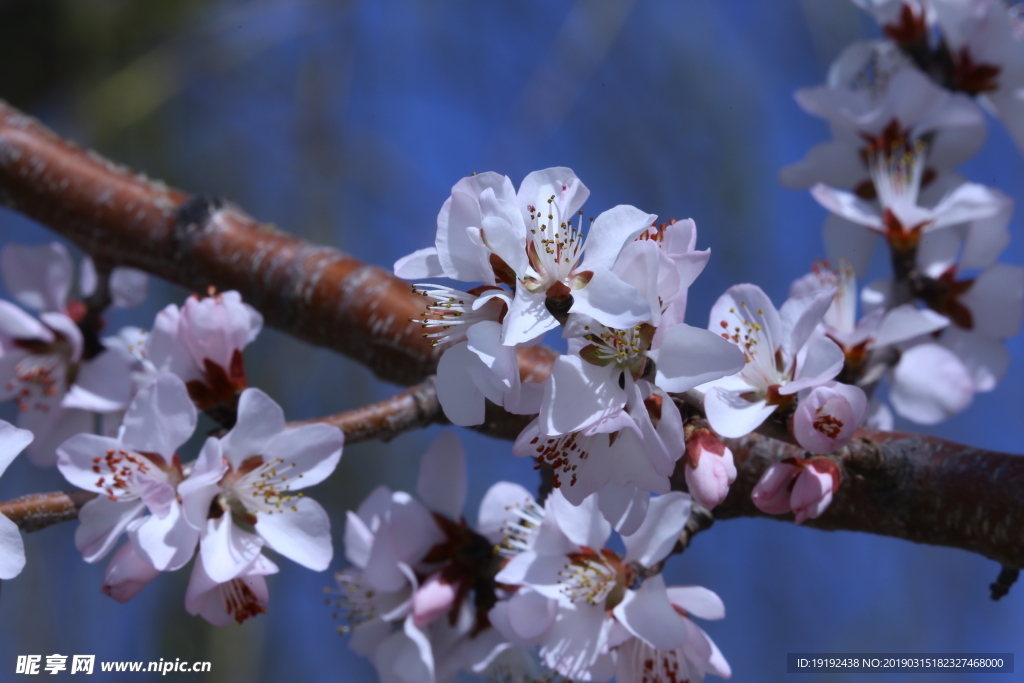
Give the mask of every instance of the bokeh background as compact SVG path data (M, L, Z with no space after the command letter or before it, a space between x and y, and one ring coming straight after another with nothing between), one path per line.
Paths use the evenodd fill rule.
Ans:
M229 198L263 221L385 267L405 253L432 243L436 214L456 180L475 171L498 170L518 182L530 171L560 164L573 168L592 191L588 215L627 202L666 218L695 218L701 247L712 248L711 264L690 291L690 323L704 325L711 303L734 282L756 282L781 304L791 282L821 256L824 213L806 193L784 190L777 182L778 170L827 137L826 126L797 109L792 92L822 82L828 65L846 43L878 33L847 0L512 1L264 0L253 2L183 0L5 0L0 6L0 96L84 145L188 191ZM998 604L987 597L998 566L968 553L851 533L826 533L767 520L721 522L667 567L669 583L707 585L726 601L727 619L704 625L730 661L736 681L865 681L865 675L786 676L786 652L1014 652L1024 640L1024 591L1020 586ZM182 610L187 570L160 577L130 603L121 606L98 592L104 566L85 564L73 547L74 523L27 535L28 569L0 593L0 680L13 680L17 654L95 654L99 660L211 660L212 674L168 674L180 681L375 681L372 666L351 653L323 599L332 574L316 574L283 560L271 583L270 612L243 625L217 630ZM396 391L348 360L267 329L246 354L251 381L282 402L290 419L301 419L353 408ZM335 477L310 493L332 512L338 569L344 514L379 483L412 489L420 456L435 429L347 449ZM979 447L1024 452L1024 343L1010 341L1015 360L1002 386L932 433ZM503 442L462 432L470 458L470 519L487 485L501 477L535 486L537 474ZM964 170L972 179L1024 197L1024 161L1003 130L993 122L985 149ZM66 487L56 472L39 470L20 458L0 481L0 499ZM110 325L150 325L157 309L189 293L153 280L147 305L111 316ZM0 209L0 242L40 243L53 238L45 229ZM1006 261L1023 262L1018 215ZM903 680L900 676L873 675L875 683ZM977 678L948 673L948 683ZM144 681L146 674L109 674Z

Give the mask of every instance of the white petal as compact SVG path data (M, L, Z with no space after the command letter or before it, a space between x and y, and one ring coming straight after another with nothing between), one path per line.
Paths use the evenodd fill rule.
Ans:
M319 504L308 498L300 498L294 505L295 509L289 509L279 514L269 514L261 513L257 515L256 531L267 543L269 547L301 565L318 572L327 569L333 556L333 551L328 515Z
M36 310L63 311L66 299L71 285L73 265L67 250L62 244L54 242L36 247L11 244L6 246L0 256L0 268L5 286L15 300L25 306Z
M466 474L465 452L455 432L445 430L438 435L421 458L418 481L416 490L419 497L428 507L454 520L460 520L466 496L467 479Z
M546 308L546 297L544 293L532 294L524 287L518 287L513 300L505 317L502 339L502 343L509 346L517 346L527 344L540 338L548 331L558 327L558 322Z
M126 414L121 439L125 446L137 451L157 453L169 462L179 447L193 435L197 421L197 413L183 381L175 375L163 374L155 381L139 391Z
M119 537L133 520L143 513L146 505L140 501L124 503L110 500L102 496L87 502L79 512L79 526L75 534L75 545L87 562L95 562L107 554L113 547Z
M878 348L894 344L898 344L936 331L944 328L950 323L947 318L927 309L918 309L911 304L906 304L896 307L886 312L875 334L872 346Z
M628 205L619 205L600 214L592 223L584 247L584 259L582 270L592 270L598 267L611 268L625 245L633 240L642 232L651 226L657 217Z
M629 484L622 486L611 484L598 491L597 495L599 508L607 521L611 524L616 531L625 536L635 533L646 517L651 496L648 492L639 490L635 484Z
M396 261L394 265L394 273L396 277L407 279L425 279L443 277L445 273L441 265L436 247L430 247L418 250Z
M743 436L757 429L775 410L776 406L767 404L765 400L750 401L742 397L740 393L724 390L720 388L713 388L705 394L704 409L712 428L720 435L731 438Z
M484 396L477 387L467 370L469 366L480 363L477 356L469 350L467 342L462 342L444 351L438 364L436 386L439 402L446 417L454 424L460 426L470 426L480 424L485 420L485 403Z
M634 534L622 537L626 550L626 562L635 561L646 567L650 567L666 557L674 546L688 520L692 504L690 496L680 492L674 492L654 498L650 503L645 520Z
M981 273L970 288L961 298L961 302L969 308L973 315L974 329L988 336L998 339L1007 339L1014 336L1019 332L1024 314L1024 268L1006 264L996 264Z
M621 603L614 608L614 614L617 620L632 633L655 649L668 651L679 649L687 638L687 620L673 609L667 598L666 589L662 575L658 574L643 581L637 590L627 590Z
M265 461L280 459L283 467L290 467L287 473L289 490L296 490L314 485L321 482L334 472L341 457L344 437L343 432L335 426L324 424L309 424L287 429L271 439L265 446L263 453Z
M200 533L186 522L179 505L175 504L171 508L171 512L162 519L155 515L150 515L140 520L141 524L134 525L129 529L128 536L140 556L157 569L163 571L173 571L185 565L193 556Z
M590 270L593 274L587 285L573 292L571 312L588 316L609 327L622 329L635 325L651 318L651 308L646 298L633 286L625 282L605 267L595 266Z
M544 392L539 419L542 433L552 435L569 433L621 410L626 402L626 394L612 377L611 368L592 365L578 356L563 355L556 359L544 388Z
M0 334L15 339L34 340L36 339L51 343L55 338L53 332L51 331L34 317L8 301L0 301Z
M224 583L238 576L255 558L260 552L264 542L258 536L235 527L230 514L224 513L220 517L208 520L206 529L200 540L200 549L205 569L211 578L218 583Z
M703 619L714 620L725 618L725 607L720 597L709 589L699 586L686 586L684 587L668 587L667 592L670 602L692 615Z
M75 408L97 412L108 412L124 409L131 398L132 385L130 373L132 369L123 356L109 350L101 353L94 358L79 365L75 381L62 401L62 405L67 408Z
M15 457L25 449L34 439L32 432L15 427L6 421L0 420L0 476L4 473Z
M508 613L509 623L520 638L526 641L534 641L545 633L554 622L557 611L557 603L533 591L526 590L517 592L508 602Z
M112 303L117 308L131 308L139 305L146 299L148 286L148 275L140 270L124 267L116 267L111 271L109 284Z
M487 491L481 501L476 528L477 532L485 537L492 543L499 543L504 535L502 530L506 520L512 517L511 508L528 504L533 502L533 497L526 489L518 484L502 481L491 486Z
M896 412L902 416L921 424L935 424L965 409L973 398L973 381L966 367L950 350L936 344L923 344L904 351L895 369L890 399Z
M683 324L666 329L660 349L649 353L650 357L655 360L657 371L655 383L666 392L684 392L698 385L737 373L745 366L744 356L736 346L713 332Z
M831 212L847 220L878 232L885 231L879 214L873 206L850 192L835 189L821 184L817 184L811 188L811 194L822 206Z
M812 339L805 349L798 363L795 380L784 385L778 392L783 395L793 394L803 389L819 385L835 377L841 370L845 361L845 355L835 342L824 336Z
M823 318L825 314L834 301L836 293L833 289L829 288L804 297L797 297L787 300L780 311L780 315L784 328L789 335L788 348L790 355L794 355L804 346Z
M588 497L580 506L574 506L566 500L559 490L555 490L549 497L548 505L560 530L564 533L567 538L577 545L598 549L603 548L611 532L611 526L597 508L597 497Z
M0 580L5 580L13 578L20 574L26 563L23 540L18 525L0 513Z
M263 455L268 442L283 431L285 427L285 420L283 410L273 399L259 389L249 388L243 391L239 400L237 423L221 440L223 455L237 468L245 459L254 455Z
M184 517L193 528L201 530L206 527L211 502L220 491L219 483L228 470L228 465L223 458L219 440L211 436L206 441L197 459L193 462L191 475L178 485L178 493L181 497Z

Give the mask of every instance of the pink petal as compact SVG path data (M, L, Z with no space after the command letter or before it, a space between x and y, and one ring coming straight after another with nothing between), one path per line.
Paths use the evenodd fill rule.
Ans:
M767 468L754 488L751 495L752 501L759 510L769 514L782 514L791 510L790 498L792 483L800 472L801 468L792 464L777 461Z
M413 595L412 602L412 617L415 624L418 628L423 628L447 613L454 603L458 587L445 582L442 578L440 572L435 572L426 579Z
M156 380L139 391L126 414L121 439L125 446L140 452L158 453L169 462L179 447L193 435L197 421L197 413L183 381L175 375L162 374Z

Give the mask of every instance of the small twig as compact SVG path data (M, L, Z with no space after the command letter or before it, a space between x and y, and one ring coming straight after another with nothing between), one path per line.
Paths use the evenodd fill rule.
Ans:
M432 376L426 380L394 396L374 404L336 415L314 420L288 423L290 427L315 423L324 423L336 426L345 433L347 445L375 438L386 441L400 434L438 421L441 415ZM24 531L34 531L57 523L76 519L82 506L98 494L92 492L76 490L75 491L32 494L0 503L0 513L12 520Z
M1018 579L1020 573L1020 569L1003 566L995 582L990 585L991 597L993 601L997 601L1006 595L1014 584Z
M31 494L10 501L0 502L0 513L16 523L23 532L35 531L62 522L76 519L80 508L87 502L96 497L97 493L75 490L74 491Z
M318 423L325 423L338 427L344 432L347 445L375 439L386 442L403 433L441 421L443 417L437 397L434 379L433 375L422 382L380 402L335 415L301 422L291 422L290 426Z

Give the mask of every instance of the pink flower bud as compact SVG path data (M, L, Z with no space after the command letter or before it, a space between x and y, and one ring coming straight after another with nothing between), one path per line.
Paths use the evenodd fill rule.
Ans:
M752 492L751 498L756 507L767 514L781 514L791 510L790 498L795 479L800 473L802 468L796 463L794 458L787 461L774 463L766 469L759 481L755 486Z
M863 420L867 407L867 399L863 391L858 387L835 382L830 382L815 388L806 396L801 398L793 418L793 435L801 446L812 453L819 454L827 454L835 451L848 443Z
M458 586L450 584L444 581L440 572L435 572L417 589L412 598L413 621L416 626L421 628L431 623L449 611L454 604L458 591Z
M735 481L737 474L732 453L709 429L697 428L686 441L687 455L687 462L684 473L689 491L695 500L708 509L712 509L726 498L731 484Z
M125 543L119 548L110 561L106 569L101 591L121 603L127 602L137 594L152 580L161 573L135 552L134 547L131 543Z
M840 479L838 468L833 462L824 458L813 458L807 462L794 483L790 500L790 504L796 517L795 522L799 524L808 519L816 518L822 514L830 504L834 492L838 490Z

